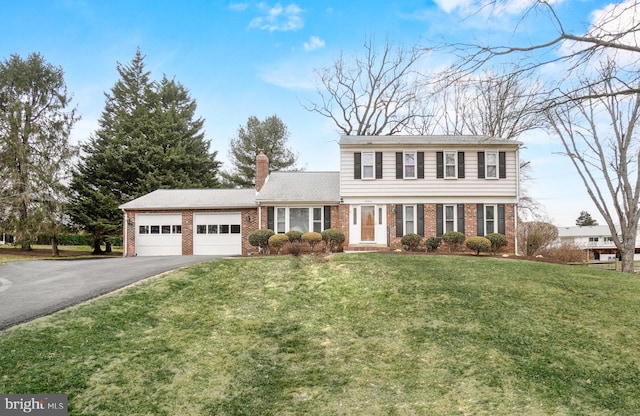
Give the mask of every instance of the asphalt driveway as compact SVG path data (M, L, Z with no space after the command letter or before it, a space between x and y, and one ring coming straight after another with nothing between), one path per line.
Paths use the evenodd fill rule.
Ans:
M156 257L104 258L80 260L43 260L12 262L0 267L0 330L40 317L110 292L146 278L187 265L214 258L213 256L164 256Z

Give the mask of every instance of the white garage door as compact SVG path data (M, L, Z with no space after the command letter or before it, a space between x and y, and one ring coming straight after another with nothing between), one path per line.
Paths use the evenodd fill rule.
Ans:
M194 215L193 255L242 255L241 213L200 213Z
M136 238L135 243L136 255L143 256L182 255L182 213L177 214L136 214Z

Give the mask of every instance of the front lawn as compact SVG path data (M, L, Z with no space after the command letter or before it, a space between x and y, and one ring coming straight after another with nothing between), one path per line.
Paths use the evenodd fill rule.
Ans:
M0 333L0 393L68 393L72 415L459 415L640 414L640 277L586 268L497 258L380 254L367 253L295 258L289 256L217 260L193 266L39 320Z

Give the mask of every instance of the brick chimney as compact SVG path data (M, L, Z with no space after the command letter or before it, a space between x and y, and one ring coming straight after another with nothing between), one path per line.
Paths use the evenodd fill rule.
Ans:
M256 170L255 181L256 191L259 192L263 186L269 174L269 160L267 156L261 151L256 158Z

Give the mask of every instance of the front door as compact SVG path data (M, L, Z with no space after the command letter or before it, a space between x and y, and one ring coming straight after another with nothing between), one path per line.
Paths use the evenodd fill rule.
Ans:
M375 206L361 206L361 241L375 241Z

